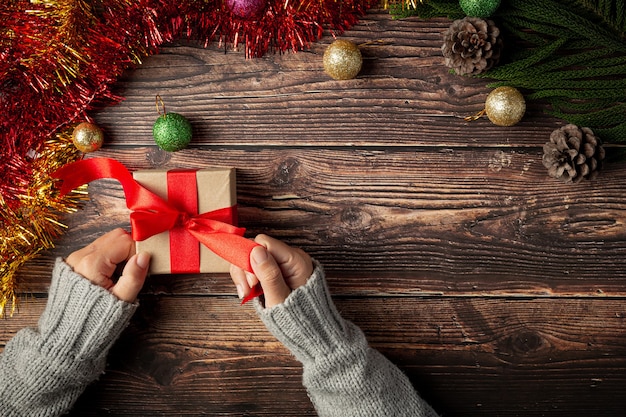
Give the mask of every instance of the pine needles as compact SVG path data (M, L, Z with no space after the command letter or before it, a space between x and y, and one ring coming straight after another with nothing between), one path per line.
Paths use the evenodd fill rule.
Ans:
M572 123L592 128L605 142L626 143L626 44L624 35L626 31L626 12L623 0L508 0L503 2L492 18L508 38L505 47L507 58L491 70L479 76L495 80L489 86L509 85L522 89L527 100L540 99L550 104L547 112ZM405 10L402 16L414 15L426 18L438 16L444 16L454 19L464 16L457 0L428 0L409 11ZM398 17L397 7L390 12Z

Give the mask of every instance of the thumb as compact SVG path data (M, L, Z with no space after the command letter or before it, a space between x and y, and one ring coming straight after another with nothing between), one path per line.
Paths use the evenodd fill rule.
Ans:
M267 250L264 246L256 246L251 252L251 265L254 273L260 282L264 292L265 300L265 307L268 308L283 302L291 292L284 279L280 269L276 261Z
M111 292L119 299L130 303L134 302L145 281L150 260L150 254L142 252L132 256L125 266L121 276L115 285L111 288Z

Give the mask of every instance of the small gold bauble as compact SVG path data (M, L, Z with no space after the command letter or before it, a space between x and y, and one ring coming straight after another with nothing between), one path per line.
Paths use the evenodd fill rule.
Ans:
M494 89L488 96L485 103L485 111L490 121L499 126L512 126L518 123L524 115L526 109L526 105L524 97L516 88L508 86L504 86Z
M334 79L339 80L346 80L355 78L361 69L363 60L361 53L357 45L349 41L337 39L326 50L323 56L323 64L325 72Z
M97 125L87 122L83 122L76 126L72 134L72 139L75 146L79 151L86 153L96 151L102 147L104 140L104 135L102 130Z

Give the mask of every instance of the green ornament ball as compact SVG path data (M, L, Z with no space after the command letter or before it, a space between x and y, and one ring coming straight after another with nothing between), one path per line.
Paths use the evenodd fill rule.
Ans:
M153 126L153 136L156 143L160 148L168 152L175 152L186 148L190 142L192 137L192 127L188 120L180 114L169 112L158 117Z
M466 15L472 17L485 18L489 17L496 11L500 4L500 0L460 0L459 3Z
M357 45L349 41L338 39L328 46L323 56L323 64L325 72L334 79L339 80L346 80L355 78L361 70L363 61L361 53Z

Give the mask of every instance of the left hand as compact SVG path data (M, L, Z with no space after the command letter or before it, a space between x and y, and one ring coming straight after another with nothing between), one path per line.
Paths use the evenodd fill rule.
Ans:
M66 263L72 267L75 272L81 275L93 283L108 290L119 299L130 303L134 302L145 281L150 260L150 255L146 253L135 254L135 243L127 232L119 228L107 233L85 247L70 254L66 259ZM118 264L127 261L120 278L114 284L112 277Z

